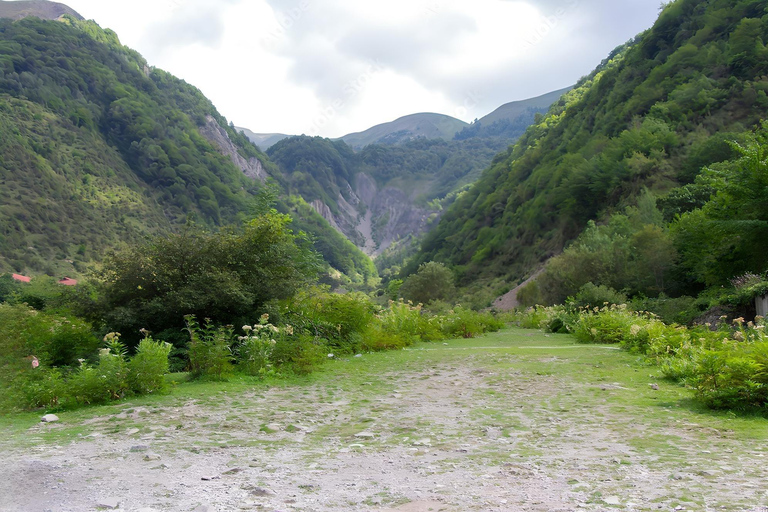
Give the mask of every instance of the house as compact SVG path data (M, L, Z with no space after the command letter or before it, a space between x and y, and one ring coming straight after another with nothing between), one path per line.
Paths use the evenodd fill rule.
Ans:
M58 283L62 285L69 286L75 286L79 283L78 282L77 280L66 277L61 280Z
M14 280L26 283L30 283L31 282L31 278L26 276L24 276L17 274L12 274L12 277Z

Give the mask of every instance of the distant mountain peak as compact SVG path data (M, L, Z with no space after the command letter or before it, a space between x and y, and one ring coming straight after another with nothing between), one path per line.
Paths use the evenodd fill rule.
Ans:
M0 0L0 18L10 18L15 20L19 20L28 17L36 17L47 20L56 20L65 15L70 15L80 20L85 19L73 9L64 4L45 0L22 0L10 1Z
M364 131L346 135L341 138L352 147L358 149L373 143L395 143L421 137L431 139L441 139L450 140L459 131L468 126L465 122L447 115L435 113L417 113L401 117L393 121L377 125Z

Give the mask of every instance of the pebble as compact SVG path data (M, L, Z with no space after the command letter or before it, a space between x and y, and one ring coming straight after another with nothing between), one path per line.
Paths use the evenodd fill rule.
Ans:
M203 481L209 481L221 479L219 475L208 475L206 476L202 476L201 479Z
M161 459L161 458L158 454L152 453L148 453L144 456L143 460L146 461L156 461Z
M413 442L414 447L415 446L431 446L431 439L429 438L423 438Z
M369 432L361 432L355 435L356 438L364 438L371 439L375 437L375 436L373 433Z
M615 496L611 496L604 499L604 502L609 505L620 505L621 503L620 499Z
M135 445L130 448L129 452L135 453L138 452L145 452L150 448L146 445Z
M119 508L120 504L120 500L117 498L106 498L98 501L97 503L97 507L109 509L115 509Z
M216 510L213 505L207 504L202 504L191 511L194 512L216 512Z
M59 417L54 414L47 414L41 418L41 422L48 423L56 422L59 421Z

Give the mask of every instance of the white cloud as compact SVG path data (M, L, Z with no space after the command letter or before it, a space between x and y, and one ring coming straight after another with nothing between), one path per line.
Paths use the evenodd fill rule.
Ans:
M435 111L469 120L484 115L505 102L522 99L565 87L593 69L612 48L651 26L659 10L657 0L401 0L70 0L68 4L85 16L116 31L123 42L144 54L152 65L156 65L199 87L228 119L259 132L318 133L327 136L338 136L418 111Z

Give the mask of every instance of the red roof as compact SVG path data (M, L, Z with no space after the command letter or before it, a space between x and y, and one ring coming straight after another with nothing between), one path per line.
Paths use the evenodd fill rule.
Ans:
M58 282L61 284L67 286L74 286L78 284L77 280L66 277Z
M27 283L31 282L31 278L26 276L24 276L17 274L12 274L12 278L18 281L24 282Z

